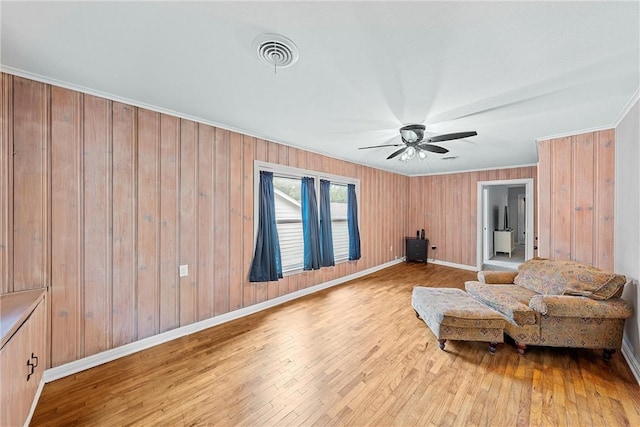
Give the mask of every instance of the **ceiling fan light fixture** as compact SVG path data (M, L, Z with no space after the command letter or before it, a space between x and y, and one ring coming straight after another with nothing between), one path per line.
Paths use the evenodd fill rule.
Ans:
M400 128L400 133L403 140L410 143L414 143L422 140L424 136L425 126L420 124L410 124L412 125L407 125Z
M411 124L401 127L399 130L403 144L395 143L389 143L378 145L363 147L359 149L367 149L387 147L403 147L396 150L385 159L389 160L395 158L404 163L416 157L421 161L427 160L429 153L444 154L449 153L448 149L431 143L434 142L441 142L465 138L477 135L476 131L460 132L439 135L424 139L425 125L421 124ZM457 158L457 156L450 156L447 158Z
M412 146L408 146L405 152L407 159L412 159L414 158L416 154L416 149Z

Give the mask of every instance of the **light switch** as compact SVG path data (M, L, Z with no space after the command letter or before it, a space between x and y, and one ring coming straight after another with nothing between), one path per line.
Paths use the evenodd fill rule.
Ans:
M180 265L179 268L179 277L184 277L188 276L188 265Z

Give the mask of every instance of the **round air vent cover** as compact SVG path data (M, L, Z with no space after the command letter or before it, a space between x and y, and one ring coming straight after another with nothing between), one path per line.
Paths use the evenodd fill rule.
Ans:
M271 67L284 68L291 66L299 59L299 51L296 45L290 40L283 36L275 34L262 34L255 39L253 43L253 47L256 51L259 58Z

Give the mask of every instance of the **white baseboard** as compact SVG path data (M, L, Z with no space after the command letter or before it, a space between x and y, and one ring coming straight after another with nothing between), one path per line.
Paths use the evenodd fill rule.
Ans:
M625 336L622 343L622 349L621 351L627 363L635 378L640 386L640 362L635 358L632 349Z
M165 332L128 344L52 368L45 370L43 377L44 384L100 365L172 340L215 326L253 314L319 291L372 273L399 263L404 262L404 257L347 276L329 281L282 296L228 313L178 328ZM34 409L36 404L38 399L34 399Z
M465 270L477 272L478 270L476 266L472 266L444 261L436 260L429 260L431 263L444 266L460 269Z

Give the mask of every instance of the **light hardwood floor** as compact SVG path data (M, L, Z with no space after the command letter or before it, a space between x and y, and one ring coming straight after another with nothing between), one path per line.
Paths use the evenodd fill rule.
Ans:
M32 425L179 425L488 425L554 425L587 426L640 425L640 388L619 351L607 365L597 350L531 347L525 356L518 356L512 343L499 344L496 355L489 354L486 343L466 342L447 342L446 352L439 349L435 338L423 322L415 317L411 304L412 286L459 287L475 277L475 273L429 264L402 264L257 314L167 343L46 385L32 421Z

